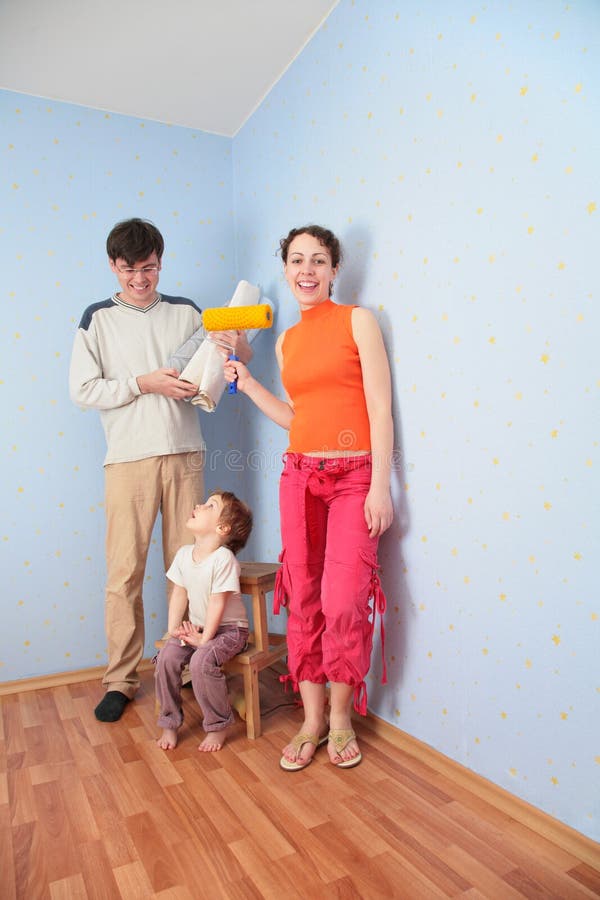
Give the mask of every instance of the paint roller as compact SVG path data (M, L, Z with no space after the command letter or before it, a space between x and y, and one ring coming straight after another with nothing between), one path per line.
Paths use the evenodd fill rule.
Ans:
M273 323L273 316L271 307L267 303L243 306L232 306L206 309L202 314L202 322L204 329L208 332L234 330L249 330L270 328ZM228 387L228 393L233 394L237 392L236 382L231 382ZM228 359L235 360L239 359L233 352Z
M206 340L207 330L201 325L169 358L166 364L168 368L174 368L180 371L180 378L198 386L198 393L192 397L190 402L208 413L214 411L225 388L222 369L222 358L216 347L217 343L231 353L231 347L228 342L214 339L217 332L211 334L211 340ZM233 307L244 307L258 305L261 301L260 288L242 279L238 284L228 306ZM254 328L246 332L248 342L251 344L261 329ZM268 305L272 312L274 306L267 298L263 298L262 303ZM217 314L218 310L210 315Z

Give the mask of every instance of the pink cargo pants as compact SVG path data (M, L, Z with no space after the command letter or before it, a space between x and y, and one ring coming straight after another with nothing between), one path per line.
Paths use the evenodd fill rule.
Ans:
M274 612L278 614L282 605L287 607L289 613L287 633L289 678L296 689L302 680L315 683L338 682L354 686L354 706L358 713L367 714L367 696L365 680L370 664L376 611L383 615L386 602L379 580L377 558L378 538L370 538L364 516L364 502L371 483L371 457L367 455L345 458L322 459L288 452L284 457L284 467L280 482L280 506L282 541L281 566L275 588ZM384 659L382 683L386 681ZM384 631L381 619L382 653Z

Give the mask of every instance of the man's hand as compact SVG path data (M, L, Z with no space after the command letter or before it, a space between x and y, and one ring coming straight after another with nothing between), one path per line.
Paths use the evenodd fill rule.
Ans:
M168 368L160 368L153 372L144 375L136 376L137 383L142 394L152 393L159 394L172 399L183 400L193 397L198 391L198 387L184 380L179 380L179 374L176 369Z
M253 357L253 350L248 342L246 332L242 330L231 330L227 331L209 332L209 339L215 343L224 358L228 358L230 354L233 354L244 363L248 364Z

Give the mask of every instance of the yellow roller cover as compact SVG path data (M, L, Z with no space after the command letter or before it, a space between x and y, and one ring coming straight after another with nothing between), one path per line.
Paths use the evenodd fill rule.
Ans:
M263 329L271 327L273 323L272 309L266 303L246 306L212 308L204 310L202 314L202 324L207 331Z

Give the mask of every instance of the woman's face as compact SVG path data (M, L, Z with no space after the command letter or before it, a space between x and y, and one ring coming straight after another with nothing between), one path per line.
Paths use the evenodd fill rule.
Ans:
M330 284L334 280L337 273L337 268L333 268L329 250L318 239L307 233L302 233L294 238L288 249L287 260L284 266L284 271L287 282L300 305L300 309L309 309L328 299Z

